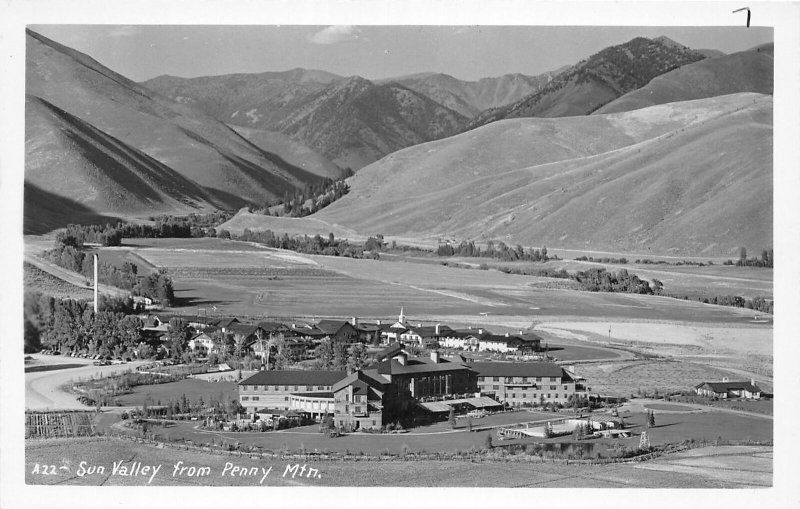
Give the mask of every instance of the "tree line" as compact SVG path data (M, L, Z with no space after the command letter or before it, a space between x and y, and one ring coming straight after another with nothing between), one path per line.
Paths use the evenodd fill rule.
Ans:
M135 295L146 297L158 302L163 306L172 306L175 300L172 281L163 270L144 276L138 275L138 266L130 262L124 262L121 267L100 261L98 265L98 278L100 283L131 291ZM42 255L45 259L63 268L79 273L90 280L93 279L94 264L92 256L79 248L68 245L60 244L53 249L45 251Z
M746 248L742 247L740 250L740 258L734 263L737 266L760 267L773 268L774 262L774 252L772 248L762 250L761 257L752 257L748 258ZM723 265L734 265L733 260L727 260Z
M290 250L306 254L312 254L358 258L379 258L378 252L366 250L363 246L351 244L345 239L336 239L333 233L329 233L328 237L324 238L318 234L312 237L307 235L290 237L286 232L281 236L275 234L270 230L255 232L245 228L240 236L230 236L238 240L253 242L270 247Z
M503 261L522 261L545 262L551 259L557 259L557 257L549 257L546 246L541 249L528 248L527 250L518 244L514 247L506 245L504 242L500 241L496 244L490 239L483 250L472 241L462 241L459 245L454 245L450 243L443 243L438 246L436 253L439 256L482 257L499 259Z
M329 178L315 184L309 184L302 189L294 192L286 191L282 199L269 200L259 212L268 215L295 217L302 217L313 214L329 205L349 192L349 185L344 181L355 173L350 168L346 168L342 176L334 180ZM281 204L282 208L272 211Z
M59 244L68 245L74 247L82 247L87 243L93 243L105 246L120 246L123 238L196 238L208 236L216 236L215 227L231 218L233 214L224 210L206 214L190 214L186 216L173 216L167 215L153 216L149 218L155 224L139 224L119 222L115 224L107 223L103 225L80 225L70 224L62 231L58 233L56 239Z

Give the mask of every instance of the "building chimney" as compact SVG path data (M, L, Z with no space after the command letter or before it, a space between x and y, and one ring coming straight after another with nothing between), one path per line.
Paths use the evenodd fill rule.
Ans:
M430 357L433 362L437 364L440 362L440 356L438 351L437 350L433 350L430 354Z
M376 325L379 326L381 325L381 321L379 318L376 322Z
M440 324L437 323L435 326L435 335L440 335Z
M359 326L358 325L358 321L357 317L352 317L351 320L351 325L355 327Z
M484 333L483 329L481 328L478 329L478 334L481 335Z
M505 334L505 337L510 337L510 335L507 331Z
M756 382L754 378L751 378L751 384L753 387L757 387Z
M93 269L94 281L93 300L94 306L94 313L97 314L98 312L98 255L93 253L94 271Z
M729 380L729 378L727 377L723 377L722 381L723 383L727 383Z
M421 325L423 324L419 323L418 322L417 327L421 327L420 328L423 326Z

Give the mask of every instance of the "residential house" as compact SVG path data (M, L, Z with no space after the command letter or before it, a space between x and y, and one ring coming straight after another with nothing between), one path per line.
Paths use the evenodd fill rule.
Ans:
M336 342L353 343L359 341L359 331L350 322L341 320L321 320L316 324L316 328L323 332L325 336L330 338L331 342Z
M211 353L218 353L216 346L212 337L204 331L203 332L199 332L192 336L188 342L188 346L189 350L201 356L206 356Z
M704 382L693 387L698 395L723 399L739 398L746 399L762 399L762 391L756 384L755 380L730 382L727 378L723 378L723 382Z

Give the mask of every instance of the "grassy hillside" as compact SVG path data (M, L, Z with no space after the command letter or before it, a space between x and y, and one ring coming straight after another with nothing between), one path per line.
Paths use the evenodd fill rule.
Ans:
M520 119L501 122L447 139L399 151L362 170L350 180L351 192L312 218L339 225L364 233L415 236L437 235L460 238L492 238L514 243L597 250L690 255L729 255L742 245L754 252L772 244L772 97L756 94L738 94L716 98L657 106L621 114L559 119Z
M267 199L319 180L318 176L289 164L276 155L260 149L220 122L188 106L180 104L147 89L110 70L87 56L28 30L26 60L26 94L44 101L80 120L87 131L93 129L145 154L165 167L169 167L195 186L211 190L216 202L228 208L236 208L247 202L262 203ZM58 160L63 156L58 146L50 144L51 152L38 154L42 160ZM66 194L53 183L40 182L48 191L62 195ZM89 160L86 164L104 171L106 166ZM125 204L117 212L130 213ZM69 157L75 157L80 152L73 151Z
M755 92L765 94L773 94L774 66L774 56L766 51L745 51L715 58L706 59L687 65L655 78L644 87L628 93L597 110L596 114L623 112L658 104L704 98L741 92Z

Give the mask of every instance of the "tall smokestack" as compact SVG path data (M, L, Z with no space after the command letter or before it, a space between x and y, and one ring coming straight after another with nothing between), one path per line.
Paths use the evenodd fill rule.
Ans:
M93 273L94 277L94 311L96 315L98 312L98 255L93 253L94 269Z

